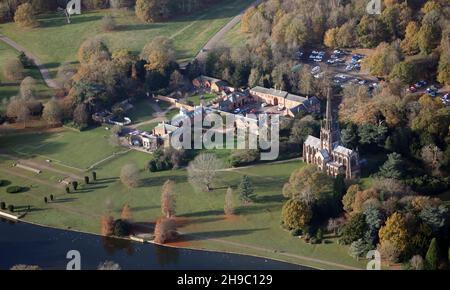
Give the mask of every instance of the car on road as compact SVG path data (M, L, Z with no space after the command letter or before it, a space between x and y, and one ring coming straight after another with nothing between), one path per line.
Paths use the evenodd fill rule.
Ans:
M255 108L254 108L250 110L249 113L254 114L258 112L259 111Z

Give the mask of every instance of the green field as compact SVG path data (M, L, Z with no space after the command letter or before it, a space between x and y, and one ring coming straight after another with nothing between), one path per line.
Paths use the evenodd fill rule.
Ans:
M221 41L220 44L221 46L230 47L241 47L245 46L247 39L248 41L248 36L244 33L241 32L241 24L239 23L236 25L230 30L226 33L224 37Z
M218 97L216 94L212 93L205 93L205 94L190 96L192 97L187 98L187 101L192 101L195 106L199 106L200 105L202 100L201 98L202 96L204 97L203 100L206 104L211 101Z
M48 159L63 166L70 167L81 170L85 170L91 165L104 159L116 152L122 151L125 149L112 147L109 142L109 137L111 133L102 126L97 128L82 132L68 129L57 133L44 133L22 134L0 137L0 141L3 149L25 158L33 158Z
M111 49L120 48L127 48L137 55L145 45L157 36L165 36L173 39L178 59L182 61L190 60L200 51L201 47L233 17L250 5L254 0L234 0L228 1L224 0L219 3L188 16L179 17L166 22L146 24L137 20L133 10L105 10L90 12L85 12L81 15L74 16L71 24L66 24L63 16L58 14L43 15L39 17L40 27L33 29L20 29L14 23L0 24L0 33L9 37L35 54L47 67L53 71L63 62L68 61L72 62L76 61L76 53L80 45L85 39L95 36L104 40ZM100 28L100 19L107 13L114 15L119 26L118 31L103 33Z
M43 170L39 175L17 168L11 168L12 160L2 155L0 159L0 171L1 179L6 180L12 185L26 186L26 191L16 194L7 194L4 187L0 187L0 200L22 209L28 205L32 205L32 211L26 215L25 220L46 225L98 233L100 229L99 220L107 210L112 210L115 217L119 219L121 207L126 203L131 205L135 222L152 224L161 215L160 206L160 190L163 183L169 178L176 183L177 200L177 215L182 225L179 230L183 233L184 240L179 246L244 253L268 257L321 268L342 268L343 266L362 267L364 263L353 259L347 254L347 247L338 245L333 238L326 243L317 245L309 245L285 232L280 226L280 212L284 199L281 194L282 188L292 171L304 165L300 161L293 161L274 165L267 164L243 169L221 172L212 192L197 191L188 183L185 169L153 173L143 170L151 156L142 152L129 151L97 166L98 181L89 185L84 185L76 193L66 194L58 181L68 174L74 172L82 177L87 173L69 169L57 163L48 165L60 171ZM32 161L46 163L39 157L41 153L55 160L85 168L89 164L115 151L102 136L106 135L102 128L80 133L66 131L62 133L44 134L31 134L4 137L0 139L3 148L21 148L29 153ZM248 175L253 183L257 197L253 205L241 205L235 192L236 218L226 219L223 215L224 195L228 187L236 188L243 174ZM118 179L122 166L131 162L137 164L141 170L142 187L130 189L123 186ZM43 198L51 194L55 195L56 201L45 205ZM306 257L334 262L340 265L329 264L319 261L306 259ZM22 148L26 142L28 147Z
M3 66L8 60L17 58L19 53L5 43L0 42L0 110L1 112L5 110L5 106L4 101L12 96L17 95L19 88L20 82L11 82L4 77L3 72ZM39 99L45 99L51 96L51 90L47 88L37 68L25 69L25 76L31 76L37 80L37 88L36 88Z

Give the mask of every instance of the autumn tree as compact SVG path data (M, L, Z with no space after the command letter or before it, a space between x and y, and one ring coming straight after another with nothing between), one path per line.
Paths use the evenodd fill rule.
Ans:
M101 21L100 24L102 31L107 32L113 31L116 30L117 26L116 22L113 16L108 14L104 16Z
M114 220L112 216L108 215L103 215L101 218L101 234L104 236L109 236L113 235Z
M365 48L369 48L377 46L380 42L384 41L386 37L386 33L385 28L383 24L379 18L370 16L368 15L364 15L361 20L357 27L357 36L359 44Z
M110 59L110 53L108 48L104 42L97 38L89 38L84 41L79 48L77 56L80 63L84 64L88 63L92 60Z
M401 43L401 47L404 53L408 55L413 55L419 52L419 47L418 36L420 28L420 26L416 23L418 22L410 21L406 27L405 36Z
M175 183L171 180L167 180L164 184L162 188L161 195L161 210L163 215L167 218L171 218L175 215L176 207L176 196L174 191L174 187Z
M183 82L183 75L177 70L176 70L171 74L170 79L170 84L169 84L172 89L175 90L179 89L182 86Z
M430 144L428 145L423 147L421 151L421 155L422 159L427 167L434 175L438 175L439 173L439 169L444 160L444 155L440 148L435 145Z
M405 217L400 213L396 212L390 216L386 221L384 226L382 226L379 232L379 237L381 246L382 244L388 241L398 250L399 254L404 254L409 245L410 236L408 230L407 223Z
M147 63L145 66L147 70L154 70L162 72L175 60L175 51L173 47L173 43L171 39L162 36L158 36L153 39L150 43L146 44L141 52L140 57L141 59L146 61Z
M122 183L126 186L130 188L135 188L139 186L140 184L139 171L138 167L134 164L129 163L123 166L120 173L120 179Z
M365 215L361 213L357 213L353 215L352 215L348 221L341 229L340 234L341 234L340 241L341 242L345 244L350 244L353 242L365 237L365 233L367 232L368 228L368 226L366 222Z
M15 13L14 20L17 25L21 27L31 28L36 27L40 24L39 23L36 19L33 9L32 5L29 3L25 3L18 6L16 11Z
M394 65L401 61L401 54L398 49L397 45L394 44L390 45L384 42L379 44L375 50L373 54L366 58L363 62L363 67L368 69L372 75L379 76L385 76L389 75Z
M421 255L415 255L410 259L409 263L412 270L424 270L424 261Z
M394 243L389 240L385 240L387 241L383 241L379 244L378 245L377 249L380 253L381 257L389 262L393 263L397 262L401 254L400 250L399 249Z
M284 226L290 229L302 229L309 224L312 218L312 210L310 205L303 201L296 199L291 199L283 205L282 212L282 222Z
M42 117L48 124L56 124L61 122L62 118L62 110L59 104L55 99L52 99L45 104L43 112Z
M177 231L176 222L172 219L170 219L163 217L157 220L154 234L155 238L154 240L156 243L163 244L176 238L178 234Z
M136 0L135 11L136 15L141 21L149 23L158 21L167 18L169 15L169 9L168 5L170 0Z
M438 67L438 72L437 79L441 84L446 85L450 85L450 36L445 36L444 34L441 41L440 50L440 57Z
M80 126L80 127L84 127L88 125L90 119L87 106L83 103L77 105L73 113L73 118L74 122Z
M24 68L22 64L19 60L15 59L11 59L6 61L3 68L3 73L6 78L11 81L17 81L22 79L23 77L24 72Z
M232 216L234 213L234 202L233 191L230 186L227 190L225 197L224 214L227 216Z
M129 204L125 204L122 209L121 215L121 219L129 223L132 221L133 217L131 207L130 208Z
M339 30L339 28L332 28L326 31L324 38L324 45L331 48L335 48L338 47L338 42L337 38Z
M187 170L189 182L195 187L199 188L206 191L210 191L212 188L211 186L215 179L218 171L223 168L222 162L213 154L209 153L201 153L191 162L190 162Z

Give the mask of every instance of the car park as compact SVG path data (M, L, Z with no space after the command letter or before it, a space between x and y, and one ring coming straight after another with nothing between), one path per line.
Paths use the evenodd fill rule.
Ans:
M413 93L417 92L417 90L416 86L413 85L411 86L407 89L407 92Z
M262 103L261 106L263 108L267 107L269 105L266 103Z
M421 88L427 85L427 82L423 80L422 80L418 82L413 85L417 88Z
M239 114L241 111L241 109L239 108L236 109L232 112L235 114Z
M314 74L318 74L321 70L320 66L316 66L311 70L311 74L316 75Z
M435 86L433 85L429 87L426 89L426 92L430 94L430 93L435 92L439 91L437 90L439 89Z

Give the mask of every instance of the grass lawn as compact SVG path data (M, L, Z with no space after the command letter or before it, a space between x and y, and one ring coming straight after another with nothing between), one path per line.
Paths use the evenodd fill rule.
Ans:
M16 59L19 53L5 43L0 42L0 112L4 112L6 108L4 101L12 96L17 95L19 88L20 82L12 82L6 79L3 73L3 66L8 60L12 59ZM46 87L45 83L43 81L39 71L35 67L25 70L25 76L31 76L37 80L37 93L39 99L45 99L49 98L52 94L52 90Z
M220 45L230 47L244 47L249 37L244 33L241 32L241 24L239 21L239 23L226 33L223 39L221 40Z
M20 134L0 137L0 141L3 149L25 158L31 158L38 157L42 159L49 159L63 166L70 167L81 170L85 170L91 165L111 155L116 152L123 151L123 148L115 148L110 145L109 140L110 132L106 131L103 126L83 132L79 132L68 129L55 133L44 133Z
M61 63L66 61L77 62L76 53L80 45L85 39L95 36L105 40L111 50L117 48L126 48L137 54L139 53L146 43L156 36L166 36L172 38L177 52L177 56L180 61L190 60L199 52L202 46L232 18L251 4L254 0L222 0L221 2L194 14L173 19L167 22L146 24L139 21L136 17L133 10L126 10L112 11L105 10L90 12L85 12L81 15L73 16L71 24L66 24L64 16L57 14L44 15L39 17L40 27L33 29L26 29L18 28L14 23L0 24L0 33L4 34L31 51L40 58L42 62L54 72ZM113 14L120 28L116 32L103 33L100 28L100 19L107 13Z
M133 123L138 123L152 119L152 114L153 116L154 111L151 104L151 101L144 99L142 99L133 104L134 108L125 114L131 119Z
M22 209L30 204L33 210L25 216L25 220L56 227L99 233L101 215L109 211L118 219L123 205L127 203L132 207L134 221L152 224L161 215L160 206L160 188L168 178L176 182L177 204L177 214L184 239L179 246L253 254L321 268L339 268L343 266L324 263L323 261L308 260L304 257L329 261L352 267L363 267L364 262L352 259L347 253L347 247L339 245L331 238L327 243L316 245L309 245L285 232L280 226L281 207L285 201L281 194L282 188L292 172L304 164L298 161L293 161L280 164L264 164L244 169L222 172L214 185L214 190L210 192L197 191L188 182L185 169L153 173L143 170L151 157L143 152L131 151L101 164L95 169L100 180L90 185L83 185L76 193L66 194L58 181L66 174L47 170L38 175L19 168L11 168L12 161L4 157L0 158L0 176L12 185L26 186L26 191L16 194L7 194L4 187L0 187L0 200ZM115 151L103 137L107 135L102 127L82 133L67 131L53 135L36 134L2 137L0 141L8 148L26 142L28 147L21 149L31 154L42 154L77 166L84 167ZM133 189L125 188L119 180L120 171L123 165L129 163L136 163L141 170L142 187ZM243 205L239 202L236 188L244 174L249 176L256 194L255 204ZM236 217L231 218L223 217L224 194L229 186L235 190ZM56 201L45 205L43 198L51 194L56 197ZM64 167L56 167L64 171Z
M153 129L160 123L158 122L153 122L155 123L145 124L137 127L137 129L144 131L150 132L154 130Z
M169 110L166 114L167 115L165 115L168 120L173 120L171 119L180 113L180 109L178 108L173 108Z
M202 100L201 98L203 95L203 100L206 104L207 103L218 97L216 94L212 93L204 93L206 94L201 94L192 96L187 99L188 101L192 101L195 106L199 106L200 105Z

